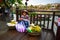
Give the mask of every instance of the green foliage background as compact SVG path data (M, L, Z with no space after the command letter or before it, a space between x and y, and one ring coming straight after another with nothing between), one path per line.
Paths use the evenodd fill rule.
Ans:
M22 4L22 0L7 0L3 0L1 4L0 2L0 6L5 5L7 7L9 7L14 4L15 4L16 1L20 4ZM10 4L11 4L12 5L10 5Z

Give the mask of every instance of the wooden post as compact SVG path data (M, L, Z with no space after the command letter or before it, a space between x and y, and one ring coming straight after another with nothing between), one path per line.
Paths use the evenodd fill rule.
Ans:
M51 28L53 32L54 21L55 16L55 12L53 12L52 24L52 28Z
M43 26L41 25L42 17L42 13L40 16L40 26Z
M48 30L49 24L49 15L48 13L48 19L47 28Z
M18 21L18 9L16 7L16 21Z
M37 16L37 23L36 23L38 26L38 13Z
M46 15L44 15L44 25L43 25L45 29L45 19Z

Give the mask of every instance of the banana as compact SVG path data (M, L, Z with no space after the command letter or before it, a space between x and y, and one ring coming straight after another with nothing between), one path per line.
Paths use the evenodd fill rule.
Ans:
M29 32L40 32L41 30L40 26L36 25L37 26L33 25L35 26L29 25L31 26L27 28L31 31Z

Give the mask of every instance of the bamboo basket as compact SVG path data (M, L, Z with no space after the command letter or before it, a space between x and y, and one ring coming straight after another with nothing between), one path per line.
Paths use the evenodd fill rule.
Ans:
M41 34L41 32L31 32L33 33L28 33L28 35L33 36L40 36Z

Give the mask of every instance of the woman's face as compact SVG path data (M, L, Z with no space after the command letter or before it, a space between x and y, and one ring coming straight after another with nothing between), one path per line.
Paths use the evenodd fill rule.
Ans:
M24 17L26 14L26 12L23 12Z

